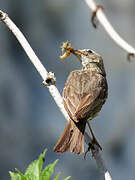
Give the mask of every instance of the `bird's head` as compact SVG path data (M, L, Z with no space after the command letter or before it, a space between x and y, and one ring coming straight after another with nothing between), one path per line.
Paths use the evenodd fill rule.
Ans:
M79 60L81 63L84 69L90 69L95 68L93 69L97 68L104 72L104 66L102 57L97 53L94 51L90 49L76 50L74 49L72 52Z

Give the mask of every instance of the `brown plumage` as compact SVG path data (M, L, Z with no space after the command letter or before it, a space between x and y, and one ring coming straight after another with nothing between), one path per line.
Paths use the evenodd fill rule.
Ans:
M68 150L76 154L80 154L84 152L84 133L86 124L88 120L92 120L100 111L107 97L107 92L108 88L107 87L106 74L104 68L103 61L100 55L96 54L95 52L88 49L86 50L73 50L73 54L78 57L82 64L83 68L84 69L80 70L72 71L69 76L66 82L63 92L63 100L64 106L70 117L70 119L67 124L61 137L56 145L54 149L55 152L62 153Z

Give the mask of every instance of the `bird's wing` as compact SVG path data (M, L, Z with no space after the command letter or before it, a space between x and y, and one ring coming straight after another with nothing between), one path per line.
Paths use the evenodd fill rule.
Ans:
M70 117L72 119L75 121L77 121L80 119L85 118L88 113L93 110L93 108L96 104L96 98L97 100L100 93L101 89L100 85L98 88L99 83L99 79L97 79L96 75L92 73L89 71L85 71L79 70L81 71L72 71L69 76L65 85L63 92L63 100L64 106Z

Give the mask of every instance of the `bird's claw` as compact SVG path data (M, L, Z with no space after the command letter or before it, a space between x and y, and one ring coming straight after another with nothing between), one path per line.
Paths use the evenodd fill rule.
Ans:
M86 156L89 151L93 148L94 148L92 143L90 143L89 142L88 147L84 155L84 159L86 160Z

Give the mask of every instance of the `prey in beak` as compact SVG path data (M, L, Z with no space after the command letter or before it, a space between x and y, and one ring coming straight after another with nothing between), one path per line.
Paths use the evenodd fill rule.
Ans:
M61 47L62 51L62 55L59 57L62 59L64 59L68 57L71 53L78 57L78 58L81 62L81 55L84 53L80 50L77 50L73 48L69 42L67 42L63 43L63 45Z

